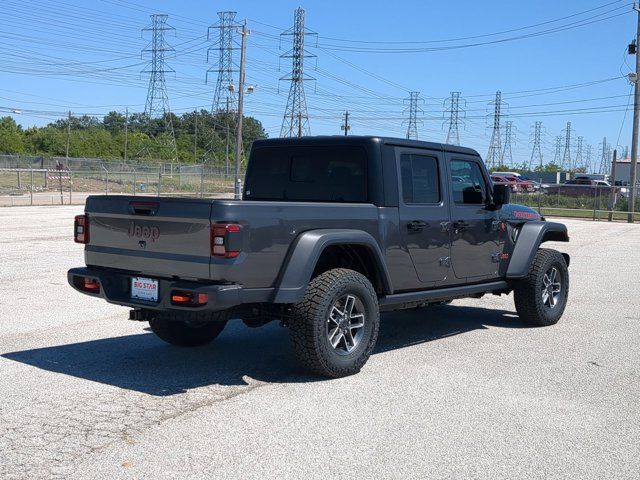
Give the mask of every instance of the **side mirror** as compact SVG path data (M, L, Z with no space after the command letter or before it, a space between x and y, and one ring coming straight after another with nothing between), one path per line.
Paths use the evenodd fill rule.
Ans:
M493 186L493 205L496 209L510 202L510 193L511 191L508 185L501 184L497 184Z

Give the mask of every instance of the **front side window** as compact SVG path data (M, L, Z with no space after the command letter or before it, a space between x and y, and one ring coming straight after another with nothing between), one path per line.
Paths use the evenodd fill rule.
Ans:
M477 162L462 160L451 160L451 167L453 200L456 204L481 205L488 203L488 190L480 166Z
M437 159L429 156L410 154L402 154L400 159L403 200L405 204L437 204L440 200L440 195L438 165Z

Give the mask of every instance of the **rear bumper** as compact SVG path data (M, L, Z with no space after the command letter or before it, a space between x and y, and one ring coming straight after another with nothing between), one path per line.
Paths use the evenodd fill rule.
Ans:
M68 283L76 290L87 295L102 298L110 303L135 308L140 308L161 311L171 310L188 311L215 311L224 310L243 303L248 292L240 285L235 284L219 285L204 284L196 282L155 278L159 281L158 302L150 302L130 298L130 291L132 274L83 267L70 269L68 273ZM206 305L193 307L176 305L171 303L171 293L175 290L197 293L207 293L208 301ZM81 286L84 276L98 281L100 285L100 291L95 293L84 290ZM257 297L261 296L252 293L249 297Z

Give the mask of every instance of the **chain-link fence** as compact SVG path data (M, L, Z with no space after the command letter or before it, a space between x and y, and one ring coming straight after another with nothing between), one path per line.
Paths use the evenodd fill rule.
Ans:
M106 168L99 170L88 170L0 168L0 206L37 205L54 205L83 204L88 195L107 194L192 196L220 198L233 198L234 176L210 171L206 166L184 166L168 169L159 166L154 169L150 168L128 171L113 171Z
M524 187L520 186L512 186L511 203L526 205L535 209L544 216L554 216L571 217L598 220L627 220L631 186L613 186L603 185L593 181L592 185L566 184L542 184ZM636 187L635 195L634 212L640 211L640 200L638 196L640 188ZM640 220L640 214L636 213L634 220Z

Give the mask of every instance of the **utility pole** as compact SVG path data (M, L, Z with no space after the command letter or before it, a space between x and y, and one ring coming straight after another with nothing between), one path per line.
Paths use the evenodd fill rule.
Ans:
M126 164L128 157L128 106L125 111L125 126L124 124L125 132L124 153L124 161Z
M195 123L194 140L194 163L197 163L197 147L198 127L198 114L197 110L194 110Z
M422 113L422 110L418 108L418 103L422 101L420 98L420 92L414 91L410 93L409 98L404 99L405 103L409 101L409 107L405 109L405 113L408 112L410 117L402 123L408 125L407 130L406 139L412 139L417 140L418 138L417 124L422 122L417 119L418 112Z
M350 129L351 128L349 124L349 112L347 111L345 111L344 116L344 123L345 124L341 125L341 130L344 131L344 136L347 136Z
M68 114L67 128L66 145L66 151L65 156L68 166L69 158L70 139L71 127L71 111L69 111Z
M530 169L533 170L538 165L542 170L543 160L543 155L541 149L542 123L541 121L536 121L534 125L533 141L533 145L531 157L530 162Z
M616 192L615 181L616 183L616 175L617 153L617 149L614 149L613 154L611 169L611 175L610 202L608 220L610 223L613 219L613 210L615 206L617 193Z
M637 47L640 41L640 9L635 2L633 7L637 14L637 28L635 40L635 47L636 62L634 88L634 106L631 153L630 172L630 192L628 206L628 222L632 223L634 219L635 202L637 193L636 183L637 179L638 134L640 119L640 86L638 79L640 72L640 56L637 52Z
M501 127L502 104L501 91L496 91L495 100L490 105L494 105L493 120L493 126L492 135L486 160L487 167L490 169L496 168L501 161L503 156L502 151L502 143L500 127Z
M243 114L244 85L245 79L245 70L246 38L248 34L246 27L246 20L243 20L241 34L241 49L238 96L238 111L237 130L235 154L235 166L234 189L234 199L241 199L240 161L241 159L243 138L242 136Z
M230 125L229 104L231 98L227 97L226 102L226 134L225 157L225 170L227 178L230 173L229 153L230 147Z

